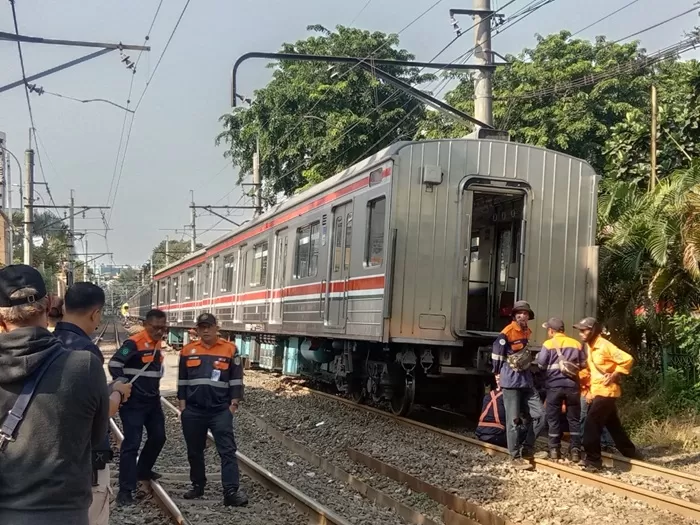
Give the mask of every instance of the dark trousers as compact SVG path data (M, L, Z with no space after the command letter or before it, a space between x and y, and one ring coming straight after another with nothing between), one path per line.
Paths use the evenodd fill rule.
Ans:
M560 448L561 438L561 415L562 403L566 401L566 415L569 428L571 449L581 449L580 416L580 394L578 388L551 388L547 390L546 399L546 411L548 426L548 442L550 450Z
M122 443L120 452L119 485L120 491L132 491L136 489L137 481L150 479L152 469L166 441L164 416L159 398L143 402L138 402L132 398L129 402L121 407L119 411L124 433L124 439ZM139 451L144 426L147 432L147 440L139 456Z
M598 468L602 466L601 455L601 436L603 428L607 428L618 450L626 457L634 457L636 453L636 448L626 433L619 418L616 405L616 398L600 397L595 397L589 406L583 434L583 445L586 455L586 463Z
M510 455L514 458L527 456L533 452L535 440L542 430L545 423L544 410L538 393L532 388L521 388L517 389L503 388L503 397L506 415L506 428L507 444Z
M207 437L207 431L211 429L221 461L221 476L224 493L236 492L239 487L239 470L236 455L236 445L233 430L233 416L228 408L214 413L202 412L187 407L182 413L181 418L183 432L187 447L188 459L190 466L190 478L194 486L204 487L207 481L206 477L204 453Z

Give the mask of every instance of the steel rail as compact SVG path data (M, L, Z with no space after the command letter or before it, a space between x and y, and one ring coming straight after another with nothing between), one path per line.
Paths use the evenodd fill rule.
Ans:
M106 332L109 326L110 322L106 322L104 326L104 327L94 339L93 337L93 341L94 345L99 343Z
M700 521L700 505L635 486L544 459L534 458L533 462L536 469L558 475L585 485L591 486L626 497L647 503L661 509L667 510L683 516ZM447 437L463 444L468 444L482 448L485 453L494 456L509 456L507 449L479 441L479 440L393 414L376 408L358 404L347 399L311 389L303 386L303 389L317 396L337 401L358 409L377 414L393 420L405 426L418 428ZM672 472L675 477L685 483L691 482L695 484L700 480L696 476L655 466L651 464L616 456L611 460L609 456L606 460L631 467L629 471L634 473L651 472L659 476L665 476Z
M150 484L154 497L161 508L166 512L173 523L180 525L191 525L191 522L186 519L174 501L170 497L160 483L151 479ZM118 444L120 444L123 440L123 434L112 418L110 421L110 428Z
M254 480L261 484L274 493L281 496L286 500L291 503L301 512L309 517L309 523L320 525L352 525L352 523L303 493L238 451L236 455L241 470ZM180 416L180 410L162 396L161 403L169 410ZM213 435L208 430L207 435L210 442L214 443Z

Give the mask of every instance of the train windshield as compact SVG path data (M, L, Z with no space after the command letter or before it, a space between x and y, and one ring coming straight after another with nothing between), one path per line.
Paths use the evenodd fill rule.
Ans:
M510 322L511 310L519 290L522 253L521 241L525 195L519 192L514 194L472 190L471 195L472 208L470 232L465 244L464 271L468 278L467 317L466 325L468 330L489 332L498 332Z

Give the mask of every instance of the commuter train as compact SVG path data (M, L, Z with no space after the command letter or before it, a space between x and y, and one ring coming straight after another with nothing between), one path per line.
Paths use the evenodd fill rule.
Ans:
M471 413L479 408L485 385L491 382L490 365L491 344L499 331L509 322L514 300L527 299L538 316L531 324L533 348L547 335L540 324L550 316L561 316L569 327L579 318L596 312L598 251L595 242L598 177L586 162L548 149L498 140L456 139L397 143L284 202L200 250L157 272L150 289L144 289L129 302L131 315L155 307L167 312L171 332L184 343L200 312L214 312L223 335L237 339L239 346L253 347L251 361L262 361L259 348L268 349L281 359L274 364L286 373L308 375L330 382L355 399L389 400L393 413L406 414L414 403L433 405L451 404L455 409Z

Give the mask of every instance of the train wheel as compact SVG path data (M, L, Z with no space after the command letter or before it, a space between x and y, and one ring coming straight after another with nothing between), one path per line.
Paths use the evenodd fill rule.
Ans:
M399 384L394 387L393 393L390 404L392 413L398 416L405 416L409 414L413 407L415 396L415 383L414 378L410 376L406 376L403 385Z
M366 392L364 388L359 388L350 392L350 399L354 402L358 404L362 404L365 401L366 397Z

